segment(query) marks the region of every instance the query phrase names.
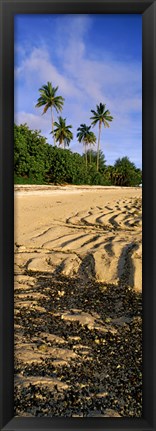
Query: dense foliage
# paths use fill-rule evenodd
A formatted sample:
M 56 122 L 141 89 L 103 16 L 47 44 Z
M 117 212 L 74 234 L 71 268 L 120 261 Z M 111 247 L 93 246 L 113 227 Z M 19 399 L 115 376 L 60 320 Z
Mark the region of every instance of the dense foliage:
M 97 152 L 90 149 L 84 154 L 82 155 L 75 153 L 68 149 L 64 149 L 54 146 L 48 144 L 46 138 L 40 135 L 40 131 L 34 130 L 30 130 L 28 126 L 25 124 L 20 126 L 14 125 L 14 165 L 15 183 L 23 183 L 42 184 L 46 183 L 59 184 L 66 183 L 71 184 L 110 185 L 133 186 L 138 186 L 141 182 L 141 171 L 126 157 L 117 160 L 113 166 L 107 166 L 104 155 L 100 149 L 99 154 L 99 169 L 97 172 Z M 86 164 L 86 156 L 87 158 L 87 167 Z
M 29 179 L 29 182 L 34 182 L 41 183 L 45 181 L 46 175 L 50 168 L 49 159 L 49 155 L 51 146 L 46 143 L 46 139 L 40 135 L 40 131 L 34 130 L 35 131 L 30 130 L 26 124 L 18 126 L 16 124 L 14 127 L 14 171 L 16 178 L 20 178 L 25 180 Z

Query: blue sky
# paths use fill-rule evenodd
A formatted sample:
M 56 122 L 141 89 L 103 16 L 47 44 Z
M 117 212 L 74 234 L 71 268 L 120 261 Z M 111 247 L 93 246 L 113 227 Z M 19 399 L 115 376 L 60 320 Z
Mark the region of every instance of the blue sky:
M 58 15 L 16 15 L 14 24 L 15 30 L 15 54 L 14 58 L 15 70 L 15 111 L 14 115 L 16 124 L 27 123 L 30 128 L 40 130 L 43 135 L 47 137 L 47 142 L 52 143 L 50 111 L 42 115 L 42 108 L 34 108 L 40 93 L 38 89 L 49 81 L 55 86 L 59 87 L 57 95 L 62 95 L 65 99 L 63 110 L 61 116 L 67 119 L 67 124 L 72 124 L 73 128 L 74 139 L 70 146 L 71 150 L 82 153 L 82 145 L 78 143 L 76 137 L 77 129 L 82 122 L 90 126 L 91 109 L 96 109 L 96 105 L 103 102 L 114 118 L 109 129 L 103 127 L 101 139 L 101 148 L 105 155 L 107 164 L 113 164 L 118 157 L 128 156 L 140 168 L 142 164 L 142 19 L 141 15 L 79 15 L 75 14 L 67 15 Z M 97 136 L 98 126 L 92 129 Z M 58 113 L 54 113 L 56 121 Z

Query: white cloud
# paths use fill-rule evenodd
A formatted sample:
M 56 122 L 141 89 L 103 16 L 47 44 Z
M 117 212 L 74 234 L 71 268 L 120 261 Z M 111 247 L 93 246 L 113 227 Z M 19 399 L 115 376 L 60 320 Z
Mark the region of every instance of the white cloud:
M 64 15 L 63 19 L 58 20 L 57 30 L 54 36 L 53 43 L 45 41 L 45 45 L 41 45 L 37 48 L 33 46 L 27 57 L 22 56 L 21 64 L 15 69 L 16 107 L 16 112 L 15 119 L 20 123 L 26 122 L 30 128 L 41 129 L 42 133 L 47 136 L 49 141 L 50 121 L 49 113 L 43 116 L 41 115 L 42 109 L 38 109 L 38 114 L 35 114 L 35 105 L 39 95 L 38 88 L 48 81 L 52 82 L 54 86 L 59 85 L 59 94 L 66 98 L 63 110 L 61 115 L 67 118 L 68 124 L 72 124 L 75 137 L 71 147 L 77 148 L 76 139 L 76 129 L 82 122 L 90 125 L 91 109 L 96 109 L 96 105 L 100 102 L 106 103 L 106 108 L 109 109 L 114 118 L 109 130 L 105 129 L 102 133 L 101 144 L 102 149 L 115 154 L 115 145 L 121 144 L 121 152 L 133 147 L 136 148 L 136 143 L 141 142 L 141 111 L 142 107 L 141 86 L 141 64 L 137 62 L 118 61 L 109 53 L 103 48 L 101 55 L 98 59 L 91 50 L 91 45 L 85 38 L 87 30 L 93 21 L 89 17 L 80 15 L 68 16 Z M 30 101 L 29 107 L 25 108 L 24 95 L 26 95 L 26 99 Z M 23 99 L 18 96 L 20 91 L 23 92 Z M 18 51 L 20 54 L 20 48 L 18 47 L 16 54 L 18 61 Z M 18 84 L 22 82 L 22 89 Z M 93 130 L 97 133 L 97 127 Z
M 49 53 L 44 49 L 34 48 L 30 54 L 15 71 L 16 80 L 20 77 L 24 80 L 29 87 L 50 81 L 55 85 L 58 85 L 61 94 L 68 99 L 76 98 L 78 104 L 84 104 L 87 108 L 90 103 L 90 109 L 100 101 L 104 102 L 108 108 L 112 111 L 112 115 L 116 116 L 132 112 L 141 112 L 141 95 L 136 94 L 138 87 L 141 86 L 141 70 L 140 65 L 133 64 L 129 68 L 129 64 L 125 64 L 116 62 L 112 59 L 108 64 L 104 62 L 91 60 L 86 58 L 85 47 L 81 40 L 77 39 L 70 41 L 62 57 L 62 72 L 60 72 L 59 67 L 53 64 Z
M 23 111 L 19 112 L 16 112 L 14 117 L 15 121 L 15 123 L 19 125 L 21 124 L 25 124 L 25 123 L 32 129 L 38 130 L 42 130 L 42 133 L 47 131 L 48 127 L 50 130 L 50 123 L 49 119 L 45 116 L 41 116 L 30 113 Z
M 73 87 L 71 81 L 58 71 L 56 67 L 51 63 L 49 55 L 47 50 L 38 48 L 34 48 L 27 59 L 24 60 L 21 65 L 15 69 L 15 78 L 17 79 L 21 77 L 25 80 L 27 84 L 32 85 L 36 84 L 37 85 L 42 82 L 44 83 L 48 81 L 52 82 L 54 86 L 59 84 L 59 88 L 61 92 L 62 92 L 64 96 L 69 95 L 69 92 L 75 96 L 77 95 L 77 91 L 74 85 Z

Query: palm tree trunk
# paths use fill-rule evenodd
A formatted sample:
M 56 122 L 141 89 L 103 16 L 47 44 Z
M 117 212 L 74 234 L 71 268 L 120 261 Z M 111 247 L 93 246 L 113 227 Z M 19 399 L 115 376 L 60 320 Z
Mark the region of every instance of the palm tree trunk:
M 85 153 L 86 165 L 86 169 L 87 167 L 87 154 L 86 147 L 86 143 L 84 144 L 85 146 Z
M 52 109 L 52 105 L 51 108 L 51 112 L 52 126 L 52 132 L 54 143 L 54 147 L 56 145 L 54 133 L 54 121 Z
M 97 173 L 99 170 L 99 156 L 100 146 L 100 142 L 101 130 L 102 124 L 103 123 L 99 122 L 99 132 L 98 139 L 97 154 Z
M 90 165 L 91 163 L 91 145 L 90 147 Z

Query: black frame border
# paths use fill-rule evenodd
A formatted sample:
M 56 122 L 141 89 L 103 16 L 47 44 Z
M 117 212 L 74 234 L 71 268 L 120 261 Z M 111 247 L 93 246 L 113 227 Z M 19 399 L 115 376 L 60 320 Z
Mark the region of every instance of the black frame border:
M 1 374 L 0 378 L 1 384 L 0 391 L 0 426 L 2 431 L 25 430 L 39 430 L 43 431 L 47 429 L 55 431 L 71 430 L 76 431 L 104 430 L 111 431 L 118 429 L 126 431 L 131 430 L 156 431 L 156 369 L 154 365 L 156 361 L 156 320 L 155 316 L 156 302 L 155 284 L 156 278 L 156 230 L 154 223 L 156 216 L 156 151 L 154 145 L 156 145 L 156 0 L 100 0 L 96 1 L 48 0 L 0 0 L 0 60 L 1 68 L 0 91 L 0 219 L 0 316 L 1 342 L 0 346 Z M 18 418 L 14 417 L 13 383 L 14 379 L 13 354 L 14 339 L 13 334 L 13 306 L 14 302 L 13 291 L 14 241 L 14 218 L 13 147 L 14 77 L 13 71 L 14 59 L 14 15 L 19 14 L 39 14 L 52 13 L 65 14 L 90 13 L 94 14 L 111 13 L 117 14 L 136 13 L 142 14 L 143 32 L 143 53 L 142 57 L 143 67 L 143 113 L 142 118 L 143 140 L 143 371 L 143 418 L 62 418 L 30 418 L 24 417 Z

